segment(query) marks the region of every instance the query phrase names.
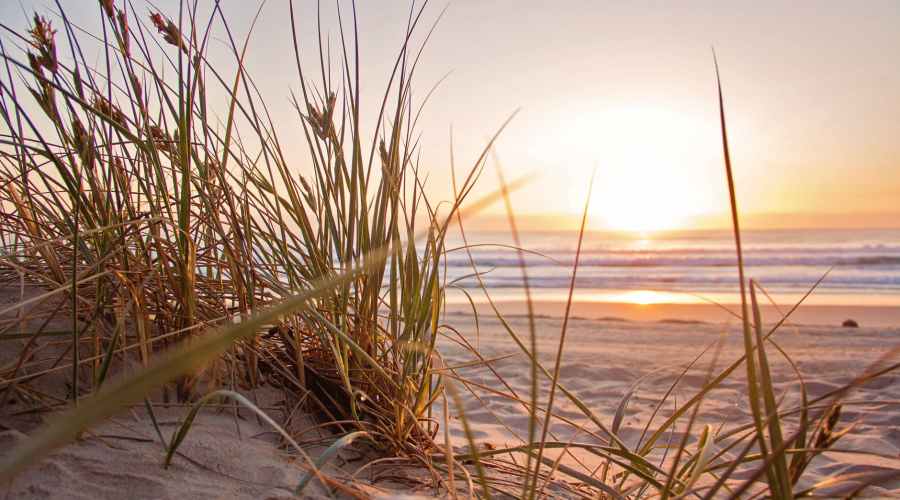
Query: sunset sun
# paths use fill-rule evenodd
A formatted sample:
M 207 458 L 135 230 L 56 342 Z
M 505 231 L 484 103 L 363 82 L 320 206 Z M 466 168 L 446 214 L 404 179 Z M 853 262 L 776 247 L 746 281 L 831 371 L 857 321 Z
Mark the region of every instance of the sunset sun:
M 669 200 L 669 194 L 665 192 L 654 192 L 653 186 L 644 186 L 645 190 L 641 192 L 641 187 L 637 187 L 634 192 L 629 194 L 616 201 L 605 202 L 598 200 L 595 214 L 607 229 L 640 233 L 677 229 L 683 226 L 687 216 L 678 210 L 677 200 Z M 635 185 L 640 186 L 639 181 L 635 179 Z
M 632 158 L 598 171 L 598 194 L 591 202 L 591 213 L 600 225 L 608 229 L 620 231 L 643 232 L 677 229 L 684 226 L 690 217 L 703 210 L 702 201 L 710 196 L 701 187 L 687 182 L 680 170 L 680 166 L 657 151 L 637 151 L 632 152 Z
M 585 106 L 565 119 L 558 136 L 550 136 L 545 146 L 553 152 L 564 150 L 579 160 L 575 166 L 585 178 L 596 168 L 590 212 L 593 227 L 619 231 L 644 232 L 683 228 L 693 216 L 719 210 L 722 202 L 721 171 L 712 166 L 719 158 L 712 153 L 707 156 L 698 156 L 699 143 L 715 135 L 708 122 L 694 112 L 669 103 L 639 100 L 614 106 Z M 569 211 L 580 212 L 584 196 L 573 191 L 569 201 Z

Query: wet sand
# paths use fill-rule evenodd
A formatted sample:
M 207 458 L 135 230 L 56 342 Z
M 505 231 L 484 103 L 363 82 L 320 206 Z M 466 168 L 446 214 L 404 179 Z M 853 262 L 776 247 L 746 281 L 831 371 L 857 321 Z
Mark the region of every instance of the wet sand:
M 740 314 L 740 304 L 723 304 L 730 312 L 717 305 L 704 303 L 682 304 L 643 304 L 577 301 L 573 302 L 571 316 L 584 319 L 622 319 L 632 321 L 674 321 L 720 323 L 737 322 L 736 314 Z M 860 326 L 883 327 L 900 326 L 900 307 L 875 305 L 817 305 L 802 304 L 788 317 L 788 323 L 804 325 L 827 326 L 839 326 L 847 319 L 854 319 Z M 562 317 L 565 310 L 565 301 L 538 300 L 533 303 L 535 314 L 553 317 Z M 763 321 L 774 323 L 790 310 L 794 304 L 784 303 L 777 306 L 761 305 Z M 503 300 L 495 302 L 503 314 L 524 315 L 528 309 L 522 301 Z M 457 301 L 448 305 L 448 312 L 468 314 L 473 310 L 469 304 Z M 476 303 L 477 310 L 482 314 L 491 315 L 491 309 L 487 303 Z

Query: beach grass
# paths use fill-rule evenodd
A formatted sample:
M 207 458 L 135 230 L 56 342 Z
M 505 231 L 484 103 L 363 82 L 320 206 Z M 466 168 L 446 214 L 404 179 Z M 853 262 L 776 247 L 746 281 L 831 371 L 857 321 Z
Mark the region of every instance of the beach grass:
M 356 6 L 337 12 L 339 25 L 337 71 L 319 23 L 318 72 L 304 65 L 293 3 L 283 7 L 290 16 L 299 93 L 290 95 L 300 130 L 278 131 L 245 63 L 254 28 L 238 41 L 218 3 L 201 19 L 197 3 L 181 2 L 177 11 L 163 13 L 102 0 L 95 6 L 103 31 L 89 34 L 71 22 L 62 7 L 51 19 L 35 14 L 28 32 L 3 23 L 0 108 L 3 124 L 0 153 L 0 278 L 23 298 L 1 310 L 0 343 L 17 349 L 14 361 L 0 372 L 0 406 L 13 399 L 61 413 L 0 461 L 0 479 L 10 479 L 129 404 L 144 402 L 152 415 L 154 406 L 177 402 L 192 405 L 182 424 L 167 438 L 156 428 L 170 462 L 203 405 L 230 399 L 251 410 L 279 433 L 305 471 L 296 478 L 298 494 L 315 476 L 327 487 L 334 484 L 321 470 L 340 448 L 365 440 L 383 457 L 403 456 L 429 470 L 439 494 L 490 497 L 721 498 L 814 496 L 843 483 L 853 484 L 850 495 L 895 476 L 847 477 L 799 488 L 805 471 L 814 457 L 833 448 L 848 428 L 840 428 L 841 398 L 856 387 L 898 368 L 892 350 L 853 381 L 823 396 L 809 398 L 798 369 L 802 404 L 785 408 L 772 380 L 769 357 L 775 353 L 794 364 L 773 338 L 802 300 L 766 330 L 758 301 L 759 283 L 744 277 L 741 238 L 721 81 L 718 85 L 721 136 L 738 264 L 744 355 L 720 368 L 716 346 L 698 346 L 697 368 L 707 362 L 703 387 L 658 424 L 651 417 L 637 443 L 628 443 L 618 435 L 631 394 L 624 394 L 611 422 L 561 382 L 567 332 L 588 211 L 586 201 L 565 314 L 551 368 L 540 362 L 526 267 L 509 192 L 522 182 L 507 182 L 494 155 L 501 188 L 480 198 L 471 198 L 508 118 L 454 182 L 454 198 L 441 204 L 427 198 L 418 162 L 416 121 L 422 107 L 412 96 L 414 71 L 441 15 L 413 3 L 376 117 L 363 117 Z M 465 239 L 465 219 L 493 202 L 504 202 L 518 254 L 529 309 L 527 333 L 517 332 L 495 304 L 466 243 L 473 274 L 494 315 L 529 364 L 529 393 L 520 395 L 461 332 L 444 323 L 446 238 L 454 226 Z M 441 341 L 456 342 L 495 378 L 492 389 L 524 407 L 528 414 L 528 432 L 517 446 L 485 448 L 478 443 L 460 401 L 460 392 L 488 390 L 441 359 Z M 317 458 L 310 457 L 300 442 L 248 397 L 261 384 L 279 387 L 289 407 L 302 406 L 335 431 L 334 444 Z M 705 396 L 744 367 L 752 420 L 731 430 L 695 425 Z M 224 35 L 232 62 L 226 68 L 207 59 L 211 37 Z M 304 137 L 304 169 L 282 147 L 287 133 Z M 446 432 L 451 412 L 462 423 L 469 446 L 453 447 Z M 47 395 L 30 387 L 40 378 L 57 375 L 62 396 Z M 563 397 L 581 412 L 581 423 L 556 414 L 554 405 Z M 35 362 L 32 353 L 50 340 L 59 352 L 53 362 Z M 552 424 L 568 425 L 591 441 L 560 440 Z M 583 467 L 576 449 L 603 459 L 602 468 Z M 86 46 L 101 47 L 101 63 L 87 63 Z M 654 417 L 681 380 L 677 378 L 657 406 Z M 412 46 L 413 33 L 421 33 L 422 45 Z

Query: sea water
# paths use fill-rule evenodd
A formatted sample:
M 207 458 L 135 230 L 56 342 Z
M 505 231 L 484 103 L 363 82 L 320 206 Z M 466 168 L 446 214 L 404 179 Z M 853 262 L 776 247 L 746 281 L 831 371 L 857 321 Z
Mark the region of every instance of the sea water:
M 739 302 L 737 261 L 733 233 L 727 230 L 696 230 L 653 233 L 587 232 L 584 237 L 575 284 L 575 299 L 585 301 L 653 303 L 690 303 L 711 300 L 723 303 Z M 900 229 L 792 229 L 788 230 L 749 230 L 742 233 L 746 277 L 755 279 L 773 298 L 792 301 L 802 296 L 825 276 L 809 299 L 810 303 L 837 305 L 900 305 Z M 573 231 L 533 231 L 520 233 L 524 255 L 511 247 L 513 240 L 509 232 L 467 232 L 468 254 L 459 235 L 447 241 L 447 282 L 456 287 L 471 290 L 484 285 L 494 298 L 505 299 L 524 297 L 523 262 L 532 296 L 535 300 L 564 300 L 571 284 L 578 234 Z M 482 294 L 470 294 L 477 299 Z

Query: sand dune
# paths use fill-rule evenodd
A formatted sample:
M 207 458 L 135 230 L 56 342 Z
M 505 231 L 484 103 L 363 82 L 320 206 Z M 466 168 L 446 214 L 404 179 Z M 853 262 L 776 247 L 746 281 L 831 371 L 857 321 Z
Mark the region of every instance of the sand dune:
M 151 421 L 142 408 L 134 408 L 89 431 L 83 438 L 60 449 L 7 484 L 0 486 L 0 498 L 59 499 L 175 499 L 210 498 L 260 500 L 298 498 L 293 492 L 305 474 L 304 460 L 284 447 L 273 430 L 245 409 L 235 414 L 234 409 L 206 408 L 201 411 L 169 467 L 163 467 L 166 451 L 158 439 Z M 404 495 L 414 499 L 416 480 L 411 472 L 407 482 L 393 482 L 389 471 L 376 467 L 352 481 L 352 487 L 344 487 L 351 475 L 372 458 L 366 450 L 347 449 L 331 459 L 322 469 L 332 480 L 330 493 L 314 478 L 303 490 L 302 498 L 396 498 Z M 333 440 L 333 436 L 316 431 L 311 433 L 314 422 L 308 415 L 298 412 L 288 430 L 300 441 L 311 458 L 315 461 Z M 183 421 L 187 408 L 174 404 L 168 408 L 159 405 L 153 410 L 164 438 L 169 441 Z M 249 397 L 259 400 L 275 420 L 283 420 L 281 411 L 268 405 L 277 403 L 278 391 L 261 387 Z M 0 432 L 0 456 L 28 436 L 15 428 Z
M 202 417 L 181 449 L 183 456 L 177 457 L 168 469 L 161 467 L 165 452 L 152 435 L 152 426 L 146 421 L 131 421 L 119 419 L 98 429 L 93 436 L 67 446 L 14 480 L 7 490 L 10 498 L 72 498 L 95 499 L 129 498 L 140 499 L 176 498 L 291 498 L 291 486 L 296 483 L 301 471 L 283 458 L 268 435 L 254 436 L 264 431 L 253 421 L 240 422 L 244 439 L 237 434 L 234 421 L 230 416 L 208 415 Z M 1 447 L 8 448 L 26 436 L 16 431 L 5 431 Z M 172 432 L 172 425 L 165 425 L 166 432 Z

